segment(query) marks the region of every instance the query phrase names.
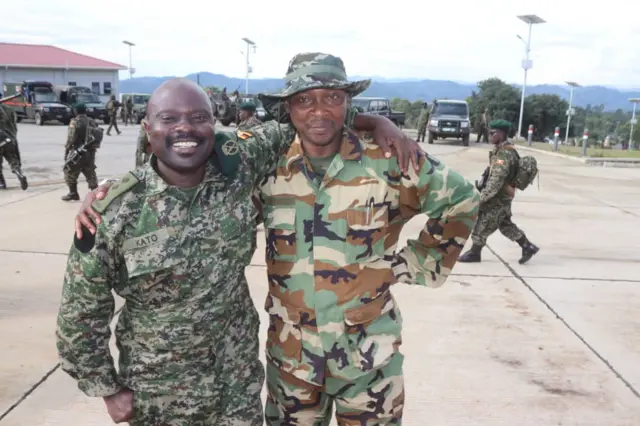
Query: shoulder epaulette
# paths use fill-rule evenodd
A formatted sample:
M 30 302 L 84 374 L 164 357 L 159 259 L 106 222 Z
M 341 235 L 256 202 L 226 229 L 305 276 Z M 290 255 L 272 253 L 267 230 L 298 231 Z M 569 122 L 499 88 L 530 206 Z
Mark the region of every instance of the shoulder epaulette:
M 226 132 L 216 132 L 215 137 L 215 148 L 217 164 L 220 170 L 225 176 L 230 177 L 234 176 L 237 170 L 241 160 L 240 154 L 240 150 L 237 139 L 240 133 L 252 135 L 248 132 L 238 131 L 236 135 Z M 248 136 L 244 138 L 245 140 Z
M 139 183 L 140 181 L 136 175 L 131 172 L 129 172 L 120 180 L 112 185 L 104 199 L 95 201 L 92 203 L 92 207 L 97 213 L 103 214 L 111 203 L 116 199 L 120 197 L 129 191 Z

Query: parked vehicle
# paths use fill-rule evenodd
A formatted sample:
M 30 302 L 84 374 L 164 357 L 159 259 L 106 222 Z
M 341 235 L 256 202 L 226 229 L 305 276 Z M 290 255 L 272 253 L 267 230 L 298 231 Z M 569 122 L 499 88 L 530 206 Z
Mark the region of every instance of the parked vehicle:
M 109 117 L 107 113 L 105 104 L 101 102 L 98 96 L 92 92 L 90 88 L 82 86 L 60 86 L 56 85 L 54 89 L 62 104 L 69 106 L 73 109 L 73 105 L 77 103 L 84 103 L 87 108 L 87 116 L 88 116 L 94 119 L 103 121 L 105 124 L 109 124 Z M 72 110 L 74 117 L 76 112 Z
M 151 96 L 151 94 L 141 93 L 126 93 L 120 95 L 120 101 L 124 108 L 126 101 L 130 96 L 132 98 L 133 106 L 133 119 L 135 120 L 136 124 L 140 124 L 146 115 L 146 111 L 147 103 Z
M 15 110 L 18 120 L 29 119 L 33 119 L 37 125 L 42 125 L 48 121 L 58 121 L 67 126 L 73 116 L 72 108 L 62 103 L 54 91 L 54 87 L 50 82 L 42 81 L 30 81 L 19 83 L 5 83 L 3 86 L 3 95 L 8 96 L 19 93 L 22 95 L 4 103 L 10 106 Z
M 440 138 L 444 139 L 453 137 L 462 140 L 464 146 L 469 146 L 470 130 L 469 108 L 466 101 L 456 100 L 437 100 L 433 103 L 428 127 L 428 143 L 432 144 L 434 140 Z
M 399 127 L 404 126 L 405 122 L 405 113 L 398 111 L 392 111 L 390 102 L 388 99 L 380 97 L 356 97 L 352 99 L 352 106 L 356 107 L 361 112 L 371 114 L 381 115 L 387 117 Z

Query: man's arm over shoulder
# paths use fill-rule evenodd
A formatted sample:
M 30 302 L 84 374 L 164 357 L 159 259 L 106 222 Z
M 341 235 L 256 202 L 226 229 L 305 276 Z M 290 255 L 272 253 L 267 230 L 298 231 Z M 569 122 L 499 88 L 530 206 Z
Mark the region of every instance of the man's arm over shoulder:
M 511 152 L 505 149 L 500 149 L 498 151 L 493 159 L 493 164 L 491 168 L 490 174 L 486 184 L 480 195 L 480 202 L 484 203 L 496 196 L 503 188 L 509 175 L 511 169 L 511 165 L 514 160 L 515 155 Z
M 417 239 L 408 239 L 407 246 L 397 253 L 393 268 L 396 278 L 401 282 L 439 288 L 446 281 L 477 220 L 479 200 L 479 195 L 473 184 L 458 173 L 427 154 L 420 159 L 421 165 L 417 172 L 410 168 L 402 181 L 400 200 L 401 205 L 411 211 L 425 214 L 430 217 Z
M 72 246 L 68 257 L 61 302 L 58 315 L 56 336 L 61 368 L 77 381 L 79 389 L 89 396 L 100 397 L 112 395 L 121 389 L 109 347 L 111 332 L 109 326 L 114 314 L 115 301 L 111 291 L 114 284 L 118 279 L 118 256 L 106 225 L 103 223 L 98 226 L 95 238 L 95 244 L 91 247 Z
M 269 121 L 248 130 L 241 130 L 237 132 L 238 141 L 254 176 L 254 182 L 259 182 L 267 175 L 273 171 L 281 155 L 285 153 L 291 145 L 295 137 L 295 130 L 291 125 L 285 124 L 281 124 L 275 121 Z

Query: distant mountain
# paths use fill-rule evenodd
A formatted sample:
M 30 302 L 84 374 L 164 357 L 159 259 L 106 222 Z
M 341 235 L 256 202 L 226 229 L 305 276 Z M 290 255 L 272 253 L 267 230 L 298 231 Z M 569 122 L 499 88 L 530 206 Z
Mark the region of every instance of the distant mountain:
M 429 101 L 442 98 L 457 99 L 464 99 L 471 95 L 472 91 L 477 89 L 476 85 L 440 80 L 408 80 L 400 81 L 378 77 L 373 77 L 371 86 L 362 96 L 370 96 L 392 98 L 397 97 L 412 100 L 422 100 Z M 603 86 L 587 86 L 575 89 L 573 101 L 574 106 L 598 105 L 603 104 L 607 110 L 615 110 L 619 108 L 626 110 L 632 109 L 628 98 L 640 98 L 640 90 L 625 91 Z M 120 93 L 151 93 L 163 82 L 172 77 L 142 77 L 120 81 Z M 223 75 L 206 72 L 200 72 L 199 77 L 201 86 L 209 86 L 226 87 L 229 93 L 237 89 L 244 93 L 245 83 L 244 79 L 228 77 Z M 284 79 L 250 79 L 249 84 L 249 93 L 274 92 L 284 87 Z M 526 87 L 526 94 L 555 94 L 568 100 L 570 95 L 567 86 L 547 85 L 538 85 Z M 197 74 L 189 74 L 186 78 L 197 81 Z M 356 76 L 352 79 L 372 78 Z

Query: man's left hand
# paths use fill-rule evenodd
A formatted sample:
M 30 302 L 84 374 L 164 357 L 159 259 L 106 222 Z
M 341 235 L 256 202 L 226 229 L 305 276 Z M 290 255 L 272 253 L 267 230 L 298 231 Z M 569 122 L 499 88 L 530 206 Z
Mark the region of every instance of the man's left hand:
M 373 138 L 383 151 L 386 158 L 390 158 L 394 152 L 398 157 L 398 162 L 403 174 L 407 172 L 410 163 L 412 163 L 415 170 L 419 170 L 419 158 L 423 153 L 422 149 L 417 142 L 409 138 L 396 125 L 385 123 L 382 125 L 377 126 L 373 132 Z

